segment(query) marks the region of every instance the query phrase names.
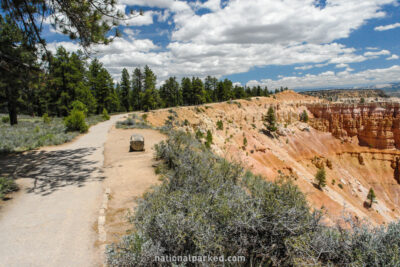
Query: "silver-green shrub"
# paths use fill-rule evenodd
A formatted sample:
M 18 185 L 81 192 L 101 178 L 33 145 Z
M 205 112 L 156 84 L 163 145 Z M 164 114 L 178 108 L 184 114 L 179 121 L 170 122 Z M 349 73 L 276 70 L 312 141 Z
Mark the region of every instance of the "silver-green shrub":
M 165 162 L 166 168 L 162 168 L 163 183 L 147 194 L 139 201 L 132 220 L 135 231 L 130 235 L 124 237 L 122 241 L 107 248 L 108 264 L 112 266 L 151 266 L 156 255 L 204 255 L 245 256 L 247 260 L 246 264 L 263 264 L 284 265 L 290 261 L 286 240 L 292 237 L 298 237 L 317 228 L 319 224 L 319 213 L 311 214 L 304 196 L 289 180 L 283 180 L 278 183 L 268 182 L 243 170 L 240 165 L 234 164 L 214 155 L 202 144 L 190 135 L 182 132 L 171 132 L 168 140 L 156 146 L 156 156 Z

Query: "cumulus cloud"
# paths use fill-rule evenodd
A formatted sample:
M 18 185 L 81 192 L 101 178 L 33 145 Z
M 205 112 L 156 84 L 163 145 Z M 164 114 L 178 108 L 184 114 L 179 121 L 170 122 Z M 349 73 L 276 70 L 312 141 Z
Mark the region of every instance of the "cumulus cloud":
M 336 72 L 331 71 L 323 72 L 317 75 L 309 74 L 302 76 L 294 76 L 281 78 L 276 80 L 266 79 L 259 81 L 252 81 L 247 84 L 252 86 L 255 85 L 268 86 L 268 88 L 277 88 L 281 86 L 288 87 L 292 89 L 301 88 L 310 88 L 334 86 L 340 87 L 377 83 L 385 83 L 395 81 L 399 81 L 400 73 L 400 65 L 395 65 L 391 67 L 380 69 L 371 69 L 354 73 L 348 71 Z
M 385 59 L 387 60 L 395 60 L 399 59 L 399 56 L 395 54 L 394 54 L 389 57 Z
M 380 51 L 372 52 L 368 52 L 364 53 L 364 56 L 371 57 L 375 57 L 383 55 L 390 55 L 390 51 L 386 50 L 382 50 Z
M 256 66 L 299 64 L 295 70 L 306 70 L 332 64 L 345 70 L 338 73 L 325 73 L 326 77 L 342 75 L 353 71 L 348 64 L 365 61 L 374 58 L 392 54 L 387 50 L 368 49 L 363 55 L 355 49 L 335 42 L 335 40 L 348 37 L 352 31 L 359 28 L 370 19 L 382 17 L 386 14 L 380 10 L 383 5 L 397 2 L 393 0 L 371 0 L 367 1 L 347 0 L 326 1 L 326 5 L 322 8 L 315 5 L 315 0 L 254 0 L 250 1 L 234 0 L 223 3 L 219 0 L 197 1 L 190 4 L 184 1 L 172 0 L 120 0 L 119 3 L 124 10 L 129 5 L 144 6 L 157 9 L 157 11 L 146 11 L 144 16 L 131 19 L 131 25 L 148 25 L 154 23 L 153 18 L 156 17 L 158 22 L 170 22 L 175 26 L 171 31 L 171 42 L 165 47 L 159 47 L 149 39 L 142 39 L 132 30 L 124 30 L 126 39 L 118 38 L 107 47 L 96 46 L 97 56 L 117 79 L 123 67 L 130 69 L 148 64 L 156 73 L 160 81 L 170 76 L 199 76 L 214 75 L 218 77 L 235 73 L 245 72 Z M 196 15 L 197 8 L 208 9 L 208 13 Z M 63 43 L 70 48 L 77 48 L 71 43 Z
M 373 29 L 376 31 L 384 31 L 394 29 L 400 27 L 400 23 L 395 23 L 393 24 L 381 26 L 378 26 Z

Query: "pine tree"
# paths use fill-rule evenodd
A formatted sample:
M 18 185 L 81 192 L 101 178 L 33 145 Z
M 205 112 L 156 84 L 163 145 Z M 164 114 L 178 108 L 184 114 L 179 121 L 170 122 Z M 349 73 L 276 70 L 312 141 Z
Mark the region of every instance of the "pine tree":
M 315 176 L 315 179 L 319 189 L 322 190 L 322 188 L 326 186 L 326 173 L 324 167 L 323 167 L 321 168 L 317 171 L 317 172 Z
M 373 203 L 376 203 L 376 196 L 374 191 L 373 188 L 370 188 L 369 193 L 368 191 L 367 199 L 370 201 L 369 206 L 370 207 L 372 207 Z
M 192 105 L 192 84 L 190 78 L 185 77 L 183 78 L 182 79 L 181 85 L 182 89 L 182 93 L 183 103 L 185 105 Z
M 19 104 L 19 100 L 23 89 L 26 89 L 29 85 L 30 78 L 35 73 L 32 73 L 32 66 L 36 65 L 35 63 L 36 59 L 35 48 L 28 45 L 26 40 L 16 24 L 8 17 L 4 18 L 0 14 L 0 59 L 1 63 L 0 68 L 0 98 L 3 98 L 7 103 L 7 107 L 9 114 L 9 121 L 11 125 L 18 124 L 17 115 Z
M 145 91 L 141 95 L 143 109 L 146 111 L 157 108 L 157 107 L 159 103 L 159 98 L 158 93 L 155 88 L 156 84 L 156 77 L 152 70 L 146 65 L 144 69 L 144 87 Z
M 163 102 L 165 107 L 174 107 L 182 104 L 182 95 L 179 87 L 179 83 L 176 81 L 176 77 L 170 77 L 169 79 L 165 81 L 164 85 L 161 87 L 160 92 L 160 96 Z
M 217 101 L 216 91 L 217 87 L 218 79 L 214 77 L 208 76 L 205 79 L 205 84 L 204 84 L 206 95 L 205 95 L 207 104 L 208 103 Z
M 274 109 L 270 106 L 267 113 L 266 118 L 265 116 L 266 125 L 265 125 L 268 131 L 271 132 L 275 132 L 277 129 L 276 122 L 276 118 Z
M 124 109 L 124 111 L 130 111 L 130 99 L 129 99 L 131 87 L 130 84 L 131 84 L 129 74 L 126 68 L 124 68 L 122 72 L 121 83 L 120 81 L 121 104 L 120 102 L 121 105 Z
M 198 78 L 193 77 L 192 80 L 192 93 L 191 100 L 192 98 L 192 103 L 196 105 L 202 104 L 206 102 L 205 92 L 203 83 L 201 79 L 197 77 Z
M 139 68 L 135 68 L 135 69 L 132 76 L 132 106 L 134 110 L 139 110 L 143 107 L 141 105 L 141 101 L 140 97 L 143 91 L 143 75 L 140 69 Z
M 305 122 L 305 123 L 308 122 L 309 119 L 308 114 L 305 110 L 301 113 L 300 117 L 300 121 Z

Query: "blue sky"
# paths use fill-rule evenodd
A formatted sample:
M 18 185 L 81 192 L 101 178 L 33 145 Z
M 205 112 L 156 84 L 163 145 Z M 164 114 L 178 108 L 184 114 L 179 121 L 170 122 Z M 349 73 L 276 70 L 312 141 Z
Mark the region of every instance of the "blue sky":
M 96 57 L 100 59 L 118 82 L 121 70 L 125 67 L 131 71 L 136 67 L 142 67 L 147 64 L 156 72 L 159 84 L 169 76 L 183 77 L 195 75 L 203 78 L 208 75 L 231 79 L 242 84 L 267 86 L 272 89 L 281 86 L 287 86 L 294 89 L 304 88 L 345 87 L 387 83 L 400 81 L 400 6 L 398 0 L 259 0 L 194 0 L 190 1 L 170 0 L 119 0 L 118 8 L 127 13 L 131 10 L 144 10 L 144 16 L 132 18 L 127 26 L 119 26 L 124 36 L 106 47 L 102 46 L 94 47 Z M 63 45 L 71 51 L 79 48 L 66 37 L 47 27 L 44 33 L 48 42 L 52 47 Z

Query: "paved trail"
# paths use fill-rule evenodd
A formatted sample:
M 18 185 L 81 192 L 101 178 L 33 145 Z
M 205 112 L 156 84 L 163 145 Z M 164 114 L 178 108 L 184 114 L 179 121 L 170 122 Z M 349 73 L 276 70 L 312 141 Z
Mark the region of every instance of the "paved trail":
M 40 150 L 9 158 L 0 160 L 0 166 L 2 170 L 11 169 L 19 179 L 17 181 L 23 189 L 0 210 L 0 266 L 16 266 L 20 267 L 31 266 L 82 266 L 89 267 L 101 264 L 98 250 L 94 247 L 97 237 L 95 227 L 102 196 L 102 181 L 104 177 L 102 172 L 104 143 L 107 138 L 108 131 L 115 122 L 124 115 L 116 115 L 110 120 L 91 127 L 88 134 L 84 135 L 72 142 L 61 146 L 45 148 Z

